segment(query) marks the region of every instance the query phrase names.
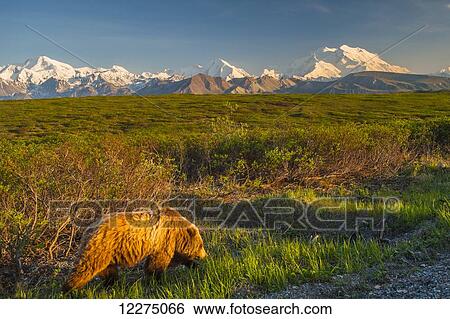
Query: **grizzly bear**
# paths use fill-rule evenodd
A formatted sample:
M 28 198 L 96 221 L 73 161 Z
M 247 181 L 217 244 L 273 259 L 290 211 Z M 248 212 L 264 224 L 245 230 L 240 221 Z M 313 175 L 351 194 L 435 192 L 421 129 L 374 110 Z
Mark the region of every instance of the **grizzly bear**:
M 91 228 L 90 233 L 74 269 L 64 287 L 65 291 L 81 288 L 94 278 L 98 276 L 110 281 L 118 277 L 118 267 L 131 267 L 136 265 L 145 258 L 145 273 L 159 275 L 170 266 L 182 264 L 190 267 L 195 261 L 203 259 L 207 256 L 199 229 L 185 218 L 178 212 L 172 209 L 165 208 L 156 214 L 145 212 L 121 213 L 105 216 L 95 227 Z

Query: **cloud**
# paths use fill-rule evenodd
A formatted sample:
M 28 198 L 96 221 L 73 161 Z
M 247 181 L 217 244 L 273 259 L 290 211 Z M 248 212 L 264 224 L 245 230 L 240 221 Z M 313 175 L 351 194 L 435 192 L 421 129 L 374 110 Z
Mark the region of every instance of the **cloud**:
M 329 8 L 323 5 L 317 4 L 316 4 L 312 6 L 314 9 L 320 12 L 325 13 L 329 13 L 332 11 Z
M 447 4 L 447 8 L 450 9 L 450 4 Z
M 310 0 L 309 4 L 308 4 L 310 8 L 311 8 L 319 12 L 324 13 L 331 13 L 331 9 L 327 6 L 323 4 L 316 0 Z

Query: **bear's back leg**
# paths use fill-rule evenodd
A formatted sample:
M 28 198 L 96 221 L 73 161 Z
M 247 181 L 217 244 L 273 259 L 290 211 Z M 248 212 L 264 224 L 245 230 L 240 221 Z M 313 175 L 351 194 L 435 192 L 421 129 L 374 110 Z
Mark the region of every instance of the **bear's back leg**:
M 91 281 L 97 275 L 105 270 L 111 263 L 112 257 L 110 253 L 105 253 L 105 251 L 102 253 L 97 253 L 96 247 L 89 247 L 83 254 L 74 270 L 72 272 L 69 278 L 64 287 L 64 291 L 68 291 L 81 288 Z

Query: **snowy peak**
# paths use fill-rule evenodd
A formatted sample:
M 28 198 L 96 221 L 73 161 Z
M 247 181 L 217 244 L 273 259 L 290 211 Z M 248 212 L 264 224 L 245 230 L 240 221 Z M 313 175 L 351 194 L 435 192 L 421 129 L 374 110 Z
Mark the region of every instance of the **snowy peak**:
M 202 64 L 195 65 L 181 69 L 178 73 L 179 74 L 185 77 L 191 77 L 197 74 L 203 74 L 214 77 L 220 77 L 228 81 L 237 78 L 249 77 L 251 76 L 248 72 L 241 68 L 235 66 L 225 60 L 221 58 L 218 58 L 213 60 L 205 66 L 201 65 Z
M 437 75 L 446 77 L 450 77 L 450 66 L 449 67 L 442 69 L 439 73 L 438 71 Z
M 307 80 L 328 80 L 346 76 L 351 73 L 366 71 L 379 71 L 401 73 L 409 73 L 410 71 L 406 68 L 390 64 L 382 59 L 377 55 L 359 47 L 351 47 L 347 45 L 342 45 L 338 48 L 323 47 L 315 51 L 309 56 L 294 61 L 288 70 L 288 74 L 295 77 Z
M 215 77 L 219 77 L 223 78 L 228 81 L 237 78 L 242 78 L 251 76 L 248 72 L 241 68 L 234 66 L 222 58 L 214 59 L 205 70 L 207 75 Z
M 144 72 L 139 75 L 140 80 L 141 79 L 155 79 L 164 81 L 173 80 L 173 81 L 182 80 L 184 77 L 181 75 L 170 69 L 165 69 L 156 73 L 148 72 Z
M 73 70 L 73 67 L 65 63 L 54 60 L 46 56 L 39 56 L 34 58 L 28 59 L 25 62 L 21 67 L 29 69 L 33 71 L 52 70 L 64 69 L 69 70 Z
M 112 72 L 121 73 L 132 73 L 128 71 L 128 70 L 121 66 L 117 65 L 113 65 L 111 69 Z
M 131 84 L 137 77 L 138 76 L 133 73 L 129 72 L 129 71 L 122 67 L 117 65 L 113 65 L 111 69 L 102 69 L 94 71 L 94 75 L 98 73 L 101 78 L 107 82 L 108 82 L 116 86 L 125 86 Z
M 53 77 L 59 79 L 66 79 L 70 78 L 74 76 L 76 72 L 74 68 L 68 64 L 54 60 L 46 56 L 40 56 L 26 60 L 22 67 L 20 74 L 18 74 L 17 80 L 22 81 L 30 81 L 34 83 L 40 83 L 48 79 Z
M 5 80 L 22 82 L 23 83 L 41 83 L 48 79 L 53 77 L 66 79 L 74 76 L 76 72 L 74 68 L 68 64 L 57 61 L 45 56 L 39 56 L 34 58 L 28 59 L 22 64 L 16 65 L 9 65 L 0 70 L 0 78 Z
M 274 69 L 264 69 L 263 72 L 260 77 L 271 77 L 278 80 L 283 76 Z
M 97 70 L 90 67 L 80 67 L 75 69 L 76 74 L 75 77 L 85 77 L 91 75 Z

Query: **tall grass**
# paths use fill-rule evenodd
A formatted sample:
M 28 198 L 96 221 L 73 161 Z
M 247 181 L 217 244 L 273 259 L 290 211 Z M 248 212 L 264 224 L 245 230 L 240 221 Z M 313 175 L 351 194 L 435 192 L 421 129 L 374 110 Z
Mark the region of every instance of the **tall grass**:
M 99 283 L 93 283 L 79 292 L 74 293 L 72 297 L 87 298 L 229 298 L 235 296 L 241 289 L 249 289 L 258 294 L 281 289 L 289 283 L 298 283 L 314 280 L 325 280 L 335 274 L 353 272 L 381 263 L 391 253 L 389 248 L 383 248 L 375 242 L 324 240 L 312 243 L 309 241 L 283 237 L 242 232 L 237 240 L 241 246 L 238 250 L 234 244 L 227 245 L 228 239 L 235 237 L 226 231 L 216 231 L 205 236 L 207 246 L 210 256 L 200 267 L 194 270 L 179 268 L 165 274 L 160 281 L 150 278 L 145 279 L 140 278 L 132 282 L 124 275 L 120 281 L 107 290 Z M 16 297 L 64 297 L 59 291 L 47 287 L 43 290 L 19 291 Z

